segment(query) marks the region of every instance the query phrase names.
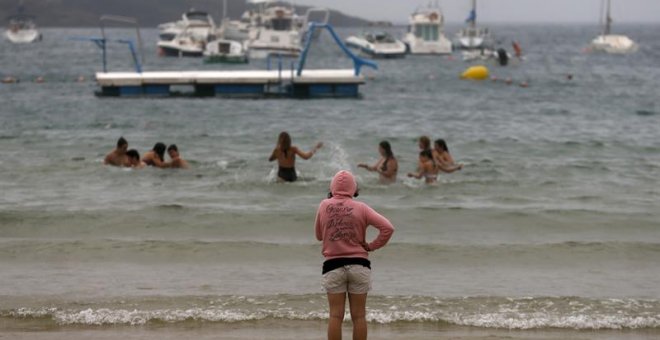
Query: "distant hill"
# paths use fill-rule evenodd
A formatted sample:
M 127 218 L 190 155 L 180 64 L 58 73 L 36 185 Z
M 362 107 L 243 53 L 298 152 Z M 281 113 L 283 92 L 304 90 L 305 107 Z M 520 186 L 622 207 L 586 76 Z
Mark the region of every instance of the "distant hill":
M 222 0 L 24 0 L 25 12 L 36 16 L 37 25 L 43 27 L 97 27 L 100 15 L 108 14 L 136 17 L 142 27 L 155 27 L 161 23 L 178 20 L 183 12 L 191 8 L 208 11 L 218 22 L 221 15 Z M 336 26 L 367 26 L 370 22 L 360 18 L 347 15 L 337 11 L 331 11 L 330 23 Z M 231 18 L 238 18 L 251 6 L 246 5 L 245 0 L 228 0 L 228 13 Z M 4 18 L 16 12 L 19 0 L 0 0 L 0 18 Z M 296 13 L 303 14 L 309 6 L 296 6 Z

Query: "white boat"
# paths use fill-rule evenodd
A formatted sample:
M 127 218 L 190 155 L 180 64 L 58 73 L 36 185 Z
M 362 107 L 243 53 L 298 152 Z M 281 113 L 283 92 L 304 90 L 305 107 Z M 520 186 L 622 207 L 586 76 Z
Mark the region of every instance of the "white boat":
M 13 15 L 9 17 L 9 24 L 5 34 L 8 40 L 14 43 L 31 43 L 42 40 L 42 36 L 39 31 L 38 31 L 34 22 L 34 17 L 29 15 L 24 14 L 23 1 L 21 1 L 18 8 L 17 14 Z
M 270 55 L 280 55 L 284 56 L 297 57 L 300 53 L 302 49 L 301 42 L 301 36 L 299 28 L 295 23 L 295 14 L 292 6 L 288 7 L 282 6 L 271 0 L 249 0 L 248 3 L 257 5 L 257 10 L 252 15 L 252 22 L 248 39 L 244 43 L 245 48 L 248 52 L 250 59 L 266 59 Z
M 615 35 L 611 34 L 611 25 L 612 21 L 610 9 L 611 5 L 611 1 L 607 0 L 607 7 L 604 21 L 605 21 L 602 34 L 596 37 L 591 43 L 590 48 L 592 51 L 603 52 L 611 54 L 624 54 L 636 52 L 638 49 L 638 45 L 630 38 L 624 35 Z
M 401 41 L 394 38 L 393 36 L 386 32 L 376 32 L 372 33 L 367 33 L 362 36 L 351 36 L 346 39 L 346 45 L 353 48 L 359 49 L 362 53 L 370 56 L 374 58 L 404 58 L 407 51 L 406 45 Z
M 247 54 L 243 47 L 242 43 L 236 41 L 223 39 L 218 39 L 208 43 L 204 52 L 205 62 L 208 63 L 247 63 L 248 61 Z
M 466 21 L 469 25 L 458 32 L 456 39 L 457 41 L 457 46 L 462 49 L 481 49 L 490 47 L 491 43 L 491 36 L 488 28 L 478 27 L 476 23 L 477 18 L 476 5 L 477 7 L 476 0 L 472 0 L 472 8 Z
M 182 15 L 182 20 L 174 22 L 159 25 L 160 33 L 160 40 L 158 44 L 160 54 L 164 56 L 189 57 L 202 57 L 207 42 L 215 39 L 217 29 L 212 17 L 208 13 L 192 9 Z
M 410 16 L 410 24 L 408 33 L 404 37 L 403 42 L 408 46 L 408 51 L 412 54 L 452 54 L 452 42 L 444 35 L 444 17 L 441 11 L 437 8 L 428 8 L 428 9 L 417 11 Z
M 250 21 L 245 19 L 239 20 L 223 20 L 221 28 L 222 35 L 227 39 L 238 41 L 244 41 L 249 39 L 250 26 Z
M 241 42 L 229 39 L 226 38 L 227 28 L 230 19 L 227 16 L 227 0 L 223 0 L 223 16 L 219 39 L 214 40 L 207 43 L 203 54 L 205 58 L 205 63 L 247 63 L 248 61 L 247 54 Z

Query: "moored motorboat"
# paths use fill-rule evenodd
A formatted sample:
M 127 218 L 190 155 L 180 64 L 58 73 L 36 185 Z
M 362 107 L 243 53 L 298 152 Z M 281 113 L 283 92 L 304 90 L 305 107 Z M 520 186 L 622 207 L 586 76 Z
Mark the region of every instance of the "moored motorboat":
M 266 59 L 270 55 L 280 55 L 284 56 L 297 57 L 302 51 L 300 29 L 295 23 L 295 14 L 292 6 L 283 6 L 271 0 L 251 0 L 248 2 L 257 5 L 257 9 L 253 16 L 253 23 L 250 28 L 249 37 L 244 43 L 245 48 L 248 52 L 250 59 Z
M 403 42 L 407 45 L 408 51 L 412 54 L 452 54 L 452 42 L 444 35 L 444 18 L 442 12 L 437 8 L 428 8 L 426 9 L 417 11 L 410 16 L 408 33 L 404 37 Z
M 205 58 L 204 61 L 207 63 L 247 63 L 248 59 L 247 54 L 243 47 L 242 43 L 236 41 L 223 39 L 217 39 L 206 44 L 206 48 L 203 54 Z
M 390 34 L 386 32 L 375 32 L 371 33 L 367 33 L 361 36 L 351 36 L 346 39 L 347 46 L 360 50 L 364 54 L 368 55 L 374 58 L 401 58 L 405 57 L 407 49 L 405 44 L 401 41 L 396 39 Z
M 206 12 L 191 9 L 191 10 L 183 14 L 180 21 L 159 25 L 160 32 L 159 36 L 160 40 L 157 45 L 161 56 L 188 57 L 202 57 L 207 42 L 216 38 L 216 25 L 211 16 Z
M 24 13 L 23 1 L 21 1 L 19 5 L 17 13 L 9 17 L 9 23 L 5 34 L 8 40 L 14 43 L 20 44 L 23 43 L 33 43 L 42 39 L 42 34 L 38 31 L 34 22 L 34 16 L 29 15 Z

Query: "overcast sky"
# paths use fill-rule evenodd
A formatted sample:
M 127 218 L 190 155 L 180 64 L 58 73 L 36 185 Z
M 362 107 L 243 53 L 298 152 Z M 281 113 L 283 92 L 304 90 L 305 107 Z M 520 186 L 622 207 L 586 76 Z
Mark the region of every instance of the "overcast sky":
M 598 22 L 601 0 L 477 0 L 478 21 L 489 22 L 541 22 L 545 23 L 580 22 Z M 405 23 L 409 14 L 419 6 L 425 7 L 430 1 L 426 0 L 293 0 L 297 4 L 321 6 L 339 10 L 346 13 L 372 20 L 385 20 L 397 23 Z M 616 22 L 643 22 L 660 23 L 660 0 L 612 0 L 612 16 Z M 440 7 L 444 11 L 447 22 L 461 22 L 466 18 L 471 4 L 471 0 L 439 0 Z

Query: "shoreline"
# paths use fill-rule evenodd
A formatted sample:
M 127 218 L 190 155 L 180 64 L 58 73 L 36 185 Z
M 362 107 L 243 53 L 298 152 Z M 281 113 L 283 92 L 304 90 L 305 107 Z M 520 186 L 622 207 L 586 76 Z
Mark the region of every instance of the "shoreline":
M 0 322 L 0 338 L 23 340 L 28 339 L 44 340 L 67 339 L 73 340 L 82 339 L 119 339 L 125 340 L 138 339 L 215 339 L 219 338 L 240 340 L 247 339 L 320 339 L 325 338 L 327 324 L 326 320 L 306 321 L 297 321 L 274 319 L 229 323 L 187 322 L 182 324 L 154 323 L 142 326 L 55 326 L 50 323 L 44 325 L 43 320 L 35 319 L 13 320 L 2 318 Z M 519 330 L 493 329 L 449 325 L 442 323 L 425 323 L 406 322 L 395 324 L 369 324 L 369 339 L 417 340 L 432 339 L 459 339 L 466 340 L 489 339 L 533 339 L 537 340 L 586 339 L 598 340 L 621 339 L 657 339 L 660 335 L 660 329 L 592 330 L 557 329 Z M 350 339 L 351 323 L 345 321 L 343 329 L 344 338 Z

